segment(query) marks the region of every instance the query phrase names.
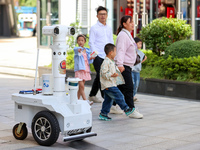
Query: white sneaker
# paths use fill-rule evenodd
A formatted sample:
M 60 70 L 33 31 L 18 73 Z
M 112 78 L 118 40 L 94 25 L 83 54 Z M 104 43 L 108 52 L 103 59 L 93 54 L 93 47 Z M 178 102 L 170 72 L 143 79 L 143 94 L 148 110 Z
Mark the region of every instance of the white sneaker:
M 113 106 L 113 104 L 110 110 L 110 113 L 115 114 L 123 114 L 123 110 L 120 109 L 119 106 L 115 105 L 117 106 Z
M 89 105 L 92 105 L 93 103 L 93 101 L 85 100 L 87 101 Z
M 100 101 L 96 96 L 92 96 L 88 98 L 89 100 L 94 102 L 95 103 L 102 103 L 101 99 Z
M 130 118 L 142 119 L 143 117 L 143 115 L 141 114 L 135 109 L 132 114 L 129 115 Z

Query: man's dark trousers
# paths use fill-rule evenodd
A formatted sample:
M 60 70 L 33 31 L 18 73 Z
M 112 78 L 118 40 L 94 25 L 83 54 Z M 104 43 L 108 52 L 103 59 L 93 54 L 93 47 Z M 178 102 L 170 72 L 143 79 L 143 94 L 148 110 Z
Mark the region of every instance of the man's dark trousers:
M 101 92 L 100 77 L 100 70 L 101 64 L 102 64 L 104 59 L 103 59 L 98 56 L 94 59 L 93 64 L 94 68 L 96 72 L 96 76 L 93 83 L 92 88 L 89 95 L 90 97 L 92 96 L 96 96 L 97 93 L 100 88 L 102 98 L 104 98 L 104 94 L 102 90 Z

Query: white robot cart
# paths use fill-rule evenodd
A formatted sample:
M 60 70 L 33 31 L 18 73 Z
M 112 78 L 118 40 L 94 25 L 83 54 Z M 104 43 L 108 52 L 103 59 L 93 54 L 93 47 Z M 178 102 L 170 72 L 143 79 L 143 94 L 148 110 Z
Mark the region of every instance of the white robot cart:
M 91 132 L 92 126 L 92 114 L 90 108 L 92 107 L 85 101 L 81 100 L 77 100 L 77 93 L 78 83 L 79 79 L 75 78 L 68 78 L 69 88 L 69 94 L 66 94 L 65 88 L 66 66 L 66 52 L 67 48 L 66 41 L 66 35 L 73 35 L 76 29 L 61 25 L 54 25 L 52 26 L 47 26 L 43 27 L 42 32 L 44 35 L 48 35 L 53 37 L 53 45 L 50 46 L 52 50 L 52 75 L 43 75 L 43 89 L 42 93 L 38 94 L 13 94 L 12 98 L 15 102 L 15 120 L 20 124 L 16 124 L 13 128 L 13 134 L 16 139 L 20 140 L 24 140 L 27 136 L 28 132 L 26 126 L 30 127 L 32 131 L 32 135 L 37 143 L 44 146 L 50 146 L 56 142 L 61 132 L 63 136 L 63 141 L 77 140 L 81 140 L 87 137 L 96 136 L 96 133 Z

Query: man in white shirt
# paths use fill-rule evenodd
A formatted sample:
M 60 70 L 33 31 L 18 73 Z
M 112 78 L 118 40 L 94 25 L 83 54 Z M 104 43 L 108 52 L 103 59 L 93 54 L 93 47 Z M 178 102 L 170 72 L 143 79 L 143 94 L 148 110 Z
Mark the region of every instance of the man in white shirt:
M 91 27 L 89 35 L 89 45 L 92 52 L 96 50 L 98 54 L 94 60 L 93 64 L 96 72 L 96 78 L 95 78 L 93 83 L 92 88 L 89 95 L 89 100 L 95 102 L 102 102 L 96 96 L 97 93 L 100 88 L 101 91 L 100 81 L 100 77 L 99 75 L 100 71 L 100 67 L 106 55 L 104 51 L 104 48 L 106 44 L 111 43 L 113 44 L 114 43 L 113 39 L 113 35 L 111 27 L 110 27 L 106 24 L 107 16 L 107 10 L 105 7 L 99 6 L 97 9 L 97 16 L 98 20 L 96 24 Z M 104 97 L 103 95 L 104 95 L 102 91 L 101 92 L 101 96 Z

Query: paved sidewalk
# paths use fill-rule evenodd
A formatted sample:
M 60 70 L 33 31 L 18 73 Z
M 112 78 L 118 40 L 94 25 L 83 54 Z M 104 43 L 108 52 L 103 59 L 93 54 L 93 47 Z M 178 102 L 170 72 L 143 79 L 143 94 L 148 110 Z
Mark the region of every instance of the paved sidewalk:
M 56 143 L 50 147 L 39 146 L 34 140 L 29 128 L 29 135 L 25 140 L 21 141 L 15 139 L 12 134 L 12 128 L 16 123 L 14 120 L 14 103 L 11 99 L 11 94 L 16 93 L 20 90 L 33 88 L 34 80 L 33 78 L 29 78 L 0 74 L 0 147 L 1 150 L 13 150 L 17 149 L 30 150 L 47 150 L 51 149 L 56 150 L 56 149 L 83 150 L 125 150 L 200 150 L 200 102 L 194 101 L 188 99 L 172 98 L 153 95 L 138 94 L 137 96 L 139 100 L 135 103 L 144 117 L 143 119 L 133 119 L 129 118 L 124 115 L 118 115 L 110 114 L 113 120 L 109 122 L 98 120 L 98 116 L 102 104 L 96 103 L 92 106 L 93 118 L 93 132 L 99 134 L 95 137 L 86 138 L 84 141 L 62 142 L 60 137 Z M 86 94 L 88 95 L 91 87 L 86 87 Z M 99 93 L 97 97 L 101 97 Z
M 20 38 L 19 37 L 5 38 L 0 37 L 0 49 L 1 53 L 0 58 L 0 73 L 14 74 L 17 75 L 33 77 L 35 76 L 35 72 L 37 55 L 37 39 L 36 37 L 32 37 Z M 39 57 L 38 66 L 46 66 L 50 64 L 51 63 L 52 57 L 51 53 L 52 53 L 51 49 L 47 48 L 46 49 L 42 48 L 40 49 L 39 50 Z

